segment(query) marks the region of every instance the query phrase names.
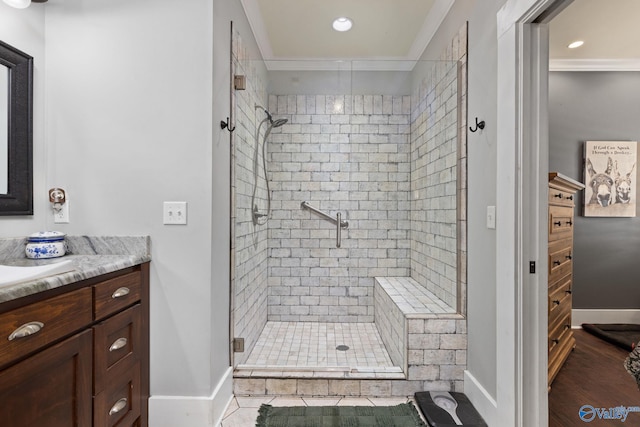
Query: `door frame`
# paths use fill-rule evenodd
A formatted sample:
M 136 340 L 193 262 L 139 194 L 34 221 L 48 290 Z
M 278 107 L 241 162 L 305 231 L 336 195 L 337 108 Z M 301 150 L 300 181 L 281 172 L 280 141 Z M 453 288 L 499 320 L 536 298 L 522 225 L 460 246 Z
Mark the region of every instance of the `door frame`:
M 498 58 L 497 123 L 497 216 L 503 226 L 497 228 L 496 271 L 497 315 L 497 386 L 496 395 L 498 424 L 527 427 L 548 427 L 547 359 L 547 242 L 546 223 L 548 168 L 548 22 L 573 0 L 507 0 L 497 15 Z M 530 272 L 530 262 L 535 262 L 535 273 Z

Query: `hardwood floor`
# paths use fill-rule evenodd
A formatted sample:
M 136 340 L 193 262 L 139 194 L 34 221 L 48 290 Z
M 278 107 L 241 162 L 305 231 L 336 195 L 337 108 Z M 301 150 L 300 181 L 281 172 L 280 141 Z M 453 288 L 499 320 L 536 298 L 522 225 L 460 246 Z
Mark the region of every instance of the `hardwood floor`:
M 590 405 L 595 408 L 608 408 L 640 406 L 640 392 L 634 380 L 623 367 L 623 362 L 629 353 L 582 330 L 575 330 L 576 346 L 554 381 L 549 396 L 549 427 L 596 426 L 640 426 L 640 413 L 630 412 L 624 424 L 620 419 L 604 420 L 597 416 L 590 422 L 583 421 L 578 414 L 582 405 Z

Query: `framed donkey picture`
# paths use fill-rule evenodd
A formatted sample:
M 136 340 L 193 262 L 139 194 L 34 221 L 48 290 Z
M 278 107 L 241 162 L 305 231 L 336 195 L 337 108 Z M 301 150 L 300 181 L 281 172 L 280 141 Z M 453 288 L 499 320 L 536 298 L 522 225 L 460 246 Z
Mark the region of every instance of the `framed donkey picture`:
M 586 187 L 584 193 L 584 215 L 598 217 L 636 217 L 636 197 L 637 141 L 585 141 L 585 149 L 584 179 Z

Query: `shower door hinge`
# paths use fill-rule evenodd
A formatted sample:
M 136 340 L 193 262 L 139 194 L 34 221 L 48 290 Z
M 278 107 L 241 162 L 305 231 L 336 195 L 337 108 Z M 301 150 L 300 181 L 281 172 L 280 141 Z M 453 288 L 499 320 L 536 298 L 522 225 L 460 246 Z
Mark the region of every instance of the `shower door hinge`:
M 233 341 L 233 351 L 236 352 L 244 352 L 244 338 L 234 338 Z

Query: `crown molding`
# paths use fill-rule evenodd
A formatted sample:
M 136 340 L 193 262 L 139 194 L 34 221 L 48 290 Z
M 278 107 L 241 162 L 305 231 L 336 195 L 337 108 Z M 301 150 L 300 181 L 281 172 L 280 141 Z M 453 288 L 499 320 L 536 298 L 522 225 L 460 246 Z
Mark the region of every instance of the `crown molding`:
M 350 58 L 279 58 L 274 56 L 273 51 L 257 0 L 241 0 L 242 6 L 267 69 L 268 71 L 340 70 L 367 71 L 411 71 L 416 64 L 456 0 L 435 0 L 433 5 L 423 25 L 417 35 L 406 57 L 356 59 Z
M 549 64 L 550 71 L 640 71 L 640 59 L 550 59 Z
M 257 0 L 241 0 L 241 3 L 248 21 L 261 54 L 263 58 L 273 58 L 273 51 L 271 46 L 266 28 L 263 21 L 261 12 Z
M 418 60 L 421 56 L 444 20 L 449 11 L 454 4 L 454 0 L 435 0 L 434 4 L 430 10 L 408 53 L 407 59 L 414 60 Z
M 314 58 L 300 59 L 279 60 L 265 60 L 265 66 L 270 71 L 411 71 L 419 61 L 412 61 L 394 58 L 384 58 L 361 60 L 363 59 L 320 59 Z

